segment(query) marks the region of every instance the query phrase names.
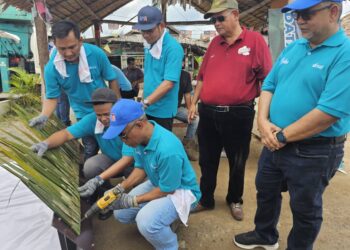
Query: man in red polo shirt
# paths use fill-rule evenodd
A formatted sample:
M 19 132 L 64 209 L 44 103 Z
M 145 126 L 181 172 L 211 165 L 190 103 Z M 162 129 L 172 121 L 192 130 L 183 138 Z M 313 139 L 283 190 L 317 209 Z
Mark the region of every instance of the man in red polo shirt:
M 200 120 L 198 125 L 199 157 L 199 162 L 202 174 L 200 184 L 202 197 L 195 212 L 211 209 L 215 207 L 214 193 L 216 185 L 216 178 L 222 149 L 224 148 L 229 162 L 229 185 L 226 200 L 234 219 L 243 220 L 242 199 L 244 184 L 245 163 L 248 157 L 251 134 L 254 118 L 254 99 L 259 95 L 261 83 L 271 68 L 271 56 L 266 43 L 259 33 L 247 30 L 239 25 L 239 18 L 238 3 L 234 0 L 214 0 L 210 9 L 203 18 L 209 18 L 214 25 L 219 35 L 213 39 L 206 53 L 197 78 L 198 82 L 189 113 L 189 119 L 194 117 L 196 110 L 196 104 L 200 98 L 199 109 Z

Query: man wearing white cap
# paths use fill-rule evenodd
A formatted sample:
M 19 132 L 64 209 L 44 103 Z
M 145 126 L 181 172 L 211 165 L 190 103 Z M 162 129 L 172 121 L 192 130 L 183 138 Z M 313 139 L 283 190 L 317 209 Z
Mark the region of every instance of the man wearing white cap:
M 278 248 L 279 233 L 277 229 L 281 208 L 282 199 L 281 192 L 287 187 L 290 197 L 290 205 L 293 216 L 293 226 L 288 237 L 287 250 L 311 250 L 321 227 L 322 221 L 322 195 L 330 180 L 334 176 L 343 156 L 344 141 L 350 129 L 350 41 L 340 27 L 339 23 L 342 7 L 342 0 L 325 1 L 319 0 L 297 0 L 282 8 L 282 12 L 291 11 L 300 28 L 303 38 L 298 40 L 291 44 L 281 53 L 272 70 L 263 83 L 259 104 L 258 125 L 264 147 L 258 164 L 258 170 L 256 178 L 257 198 L 257 207 L 254 231 L 234 236 L 234 243 L 244 249 L 252 249 L 258 247 L 271 250 Z

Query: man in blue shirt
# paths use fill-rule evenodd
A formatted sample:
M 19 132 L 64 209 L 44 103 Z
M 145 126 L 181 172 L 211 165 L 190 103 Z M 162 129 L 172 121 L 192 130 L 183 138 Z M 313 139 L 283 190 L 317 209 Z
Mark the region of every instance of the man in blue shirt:
M 33 145 L 32 148 L 40 157 L 49 149 L 57 147 L 72 139 L 78 139 L 88 135 L 90 136 L 94 136 L 100 148 L 102 153 L 89 158 L 84 164 L 83 171 L 85 178 L 89 181 L 79 189 L 82 197 L 86 197 L 92 195 L 97 188 L 104 183 L 104 181 L 118 174 L 122 173 L 127 176 L 132 171 L 133 155 L 133 149 L 124 144 L 119 137 L 112 140 L 106 140 L 102 138 L 103 135 L 109 126 L 110 120 L 110 111 L 113 104 L 118 100 L 115 94 L 111 89 L 105 88 L 98 88 L 92 95 L 90 103 L 92 103 L 95 112 L 87 115 L 77 123 L 53 134 L 44 141 Z
M 84 117 L 84 116 L 93 112 L 92 104 L 85 103 L 86 100 L 90 100 L 92 92 L 98 88 L 106 87 L 105 80 L 109 81 L 109 87 L 116 93 L 117 97 L 120 97 L 119 87 L 115 79 L 116 75 L 107 57 L 103 51 L 95 45 L 83 44 L 79 28 L 76 23 L 66 20 L 55 23 L 52 27 L 52 35 L 56 49 L 53 51 L 49 61 L 46 65 L 44 74 L 46 91 L 46 95 L 41 114 L 30 121 L 30 126 L 43 127 L 57 106 L 57 101 L 62 89 L 67 95 L 71 106 L 78 121 Z M 97 153 L 98 149 L 96 142 L 92 137 L 84 137 L 83 142 L 85 149 L 85 160 Z
M 102 138 L 108 139 L 112 139 L 119 136 L 126 144 L 134 148 L 135 168 L 128 178 L 121 183 L 116 188 L 121 194 L 120 198 L 113 203 L 110 208 L 115 210 L 114 215 L 122 223 L 136 223 L 141 234 L 152 244 L 155 249 L 178 249 L 177 235 L 170 229 L 170 224 L 179 218 L 185 224 L 187 223 L 189 212 L 198 202 L 201 195 L 194 171 L 187 157 L 183 147 L 179 139 L 173 134 L 153 121 L 148 121 L 143 110 L 142 104 L 129 99 L 120 99 L 113 107 L 111 113 L 111 125 Z M 130 188 L 134 188 L 127 194 L 123 191 Z M 149 179 L 143 182 L 146 177 Z
M 255 247 L 262 247 L 266 249 L 277 249 L 279 235 L 277 229 L 282 199 L 281 192 L 287 188 L 290 195 L 290 205 L 293 215 L 293 227 L 288 236 L 287 249 L 296 249 L 311 250 L 318 234 L 322 223 L 322 195 L 330 180 L 334 175 L 342 159 L 344 143 L 346 136 L 350 129 L 350 41 L 340 27 L 339 23 L 342 7 L 342 0 L 296 0 L 282 8 L 282 12 L 291 11 L 299 26 L 304 38 L 296 41 L 290 45 L 283 51 L 263 85 L 259 103 L 258 125 L 264 148 L 260 157 L 256 179 L 257 197 L 257 209 L 255 217 L 255 230 L 235 236 L 234 241 L 236 245 L 244 249 L 251 249 Z
M 162 126 L 171 131 L 172 130 L 173 118 L 177 112 L 177 102 L 179 86 L 179 82 L 182 65 L 182 61 L 184 54 L 182 47 L 170 34 L 165 31 L 165 24 L 162 18 L 162 14 L 158 8 L 149 6 L 145 6 L 138 12 L 138 23 L 132 28 L 140 30 L 142 35 L 146 42 L 145 48 L 144 75 L 144 98 L 143 103 L 146 109 L 146 114 L 149 119 L 155 121 Z

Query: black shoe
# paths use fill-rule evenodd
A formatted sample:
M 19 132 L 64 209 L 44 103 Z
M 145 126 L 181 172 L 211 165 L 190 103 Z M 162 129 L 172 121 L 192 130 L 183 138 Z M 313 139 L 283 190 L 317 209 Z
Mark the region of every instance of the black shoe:
M 106 211 L 100 211 L 98 215 L 99 220 L 106 220 L 113 214 L 113 210 L 107 210 L 109 211 L 104 212 Z
M 261 239 L 256 235 L 255 231 L 251 231 L 249 232 L 240 234 L 235 236 L 233 239 L 235 245 L 243 249 L 253 249 L 258 247 L 262 248 L 266 250 L 274 250 L 278 249 L 279 245 L 278 242 L 272 244 L 266 241 Z

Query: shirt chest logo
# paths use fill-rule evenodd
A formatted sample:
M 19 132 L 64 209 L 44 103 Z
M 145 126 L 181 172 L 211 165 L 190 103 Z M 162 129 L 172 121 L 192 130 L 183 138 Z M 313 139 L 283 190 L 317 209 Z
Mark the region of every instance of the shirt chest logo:
M 249 47 L 245 46 L 242 47 L 238 49 L 238 54 L 241 55 L 246 56 L 250 55 L 250 53 L 251 49 Z
M 289 60 L 288 59 L 284 57 L 283 59 L 282 57 L 281 64 L 285 65 L 289 64 Z
M 318 64 L 320 63 L 316 63 L 312 65 L 312 68 L 315 68 L 321 70 L 324 68 L 324 65 Z

